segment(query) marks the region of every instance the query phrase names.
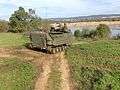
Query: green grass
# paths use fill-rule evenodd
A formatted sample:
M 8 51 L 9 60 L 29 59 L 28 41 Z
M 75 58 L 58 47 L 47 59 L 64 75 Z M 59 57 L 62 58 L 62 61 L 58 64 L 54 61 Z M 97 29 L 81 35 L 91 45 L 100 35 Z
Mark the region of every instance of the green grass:
M 98 41 L 94 42 L 83 44 L 71 46 L 66 52 L 66 55 L 68 59 L 70 66 L 71 73 L 71 77 L 75 82 L 74 84 L 76 89 L 79 90 L 120 90 L 120 41 Z
M 0 47 L 13 47 L 22 46 L 27 42 L 27 38 L 25 38 L 22 34 L 8 33 L 0 33 Z
M 60 64 L 59 61 L 55 60 L 53 64 L 52 62 L 50 77 L 49 75 L 48 84 L 48 88 L 47 86 L 48 90 L 61 90 L 61 80 L 60 76 L 61 78 L 61 73 L 59 69 L 60 68 Z
M 0 59 L 0 90 L 33 90 L 34 86 L 34 82 L 36 78 L 37 73 L 37 69 L 36 69 L 35 65 L 31 64 L 33 63 L 23 61 L 15 58 L 9 59 L 7 59 L 3 58 L 5 59 Z

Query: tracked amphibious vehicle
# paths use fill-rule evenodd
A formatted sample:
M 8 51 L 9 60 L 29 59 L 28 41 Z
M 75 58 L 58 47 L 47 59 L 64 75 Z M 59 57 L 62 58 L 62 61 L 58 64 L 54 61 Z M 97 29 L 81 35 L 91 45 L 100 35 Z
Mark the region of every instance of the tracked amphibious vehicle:
M 27 45 L 31 48 L 37 48 L 43 50 L 43 49 L 50 53 L 55 53 L 63 51 L 65 49 L 70 45 L 71 45 L 73 39 L 73 35 L 72 35 L 71 31 L 64 27 L 60 27 L 60 26 L 58 27 L 51 27 L 51 30 L 47 32 L 41 31 L 43 30 L 39 31 L 34 31 L 30 32 L 29 36 L 30 40 L 30 43 Z

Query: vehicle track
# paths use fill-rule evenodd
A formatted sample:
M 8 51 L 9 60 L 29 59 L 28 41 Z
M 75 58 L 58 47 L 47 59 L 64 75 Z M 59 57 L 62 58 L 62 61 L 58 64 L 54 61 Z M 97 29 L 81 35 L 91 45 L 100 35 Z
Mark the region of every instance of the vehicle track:
M 60 64 L 61 62 L 60 66 L 61 76 L 62 81 L 61 84 L 62 90 L 70 90 L 70 85 L 69 81 L 70 83 L 69 76 L 69 67 L 67 61 L 64 56 L 64 52 L 61 52 L 60 55 L 60 62 L 61 60 Z
M 52 64 L 53 62 L 54 64 L 54 60 L 56 60 L 60 63 L 61 81 L 61 90 L 70 90 L 70 86 L 69 73 L 69 67 L 67 61 L 64 56 L 64 52 L 62 52 L 55 54 L 47 54 L 39 52 L 33 51 L 34 50 L 24 49 L 19 49 L 21 50 L 15 49 L 8 49 L 0 48 L 0 57 L 5 57 L 9 58 L 7 57 L 13 58 L 11 57 L 25 58 L 27 61 L 27 59 L 32 61 L 32 62 L 36 63 L 36 64 L 40 71 L 41 69 L 39 68 L 42 68 L 42 73 L 39 74 L 35 84 L 35 89 L 33 90 L 46 90 L 46 89 L 48 82 L 47 84 L 48 81 L 50 71 L 51 73 L 51 68 L 50 68 Z
M 56 61 L 59 61 L 60 65 L 61 79 L 61 90 L 70 90 L 69 75 L 69 67 L 67 61 L 64 56 L 64 52 L 62 52 L 60 53 L 48 55 L 49 58 L 46 59 L 50 59 L 46 61 L 48 62 L 43 63 L 46 65 L 43 65 L 43 70 L 44 68 L 43 72 L 38 79 L 35 86 L 35 90 L 47 90 L 45 89 L 49 90 L 47 88 L 47 84 L 49 76 L 49 74 L 51 71 L 50 67 L 52 64 L 53 62 L 54 64 L 54 60 L 57 59 L 59 59 Z
M 51 68 L 50 67 L 52 63 L 52 61 L 53 61 L 51 56 L 49 56 L 49 61 L 47 60 L 44 62 L 42 68 L 43 70 L 42 74 L 39 75 L 35 85 L 35 90 L 45 90 L 46 86 L 47 88 L 47 83 L 49 76 L 50 71 L 51 73 Z

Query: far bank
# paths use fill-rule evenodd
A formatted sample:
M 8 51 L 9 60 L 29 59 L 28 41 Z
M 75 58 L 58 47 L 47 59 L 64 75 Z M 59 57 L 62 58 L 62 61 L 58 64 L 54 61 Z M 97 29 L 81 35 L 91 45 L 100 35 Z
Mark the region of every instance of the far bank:
M 101 21 L 97 22 L 93 21 L 95 22 L 77 22 L 71 23 L 67 23 L 68 28 L 79 28 L 77 29 L 82 28 L 93 27 L 91 28 L 98 26 L 100 24 L 105 24 L 111 27 L 120 27 L 120 21 Z

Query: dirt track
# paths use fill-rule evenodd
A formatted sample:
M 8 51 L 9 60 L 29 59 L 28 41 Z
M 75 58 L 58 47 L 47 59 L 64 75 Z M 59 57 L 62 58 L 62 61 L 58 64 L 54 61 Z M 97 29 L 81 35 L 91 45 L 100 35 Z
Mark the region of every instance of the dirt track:
M 35 90 L 45 90 L 46 88 L 49 76 L 50 71 L 51 73 L 51 68 L 50 68 L 55 59 L 59 59 L 60 63 L 60 67 L 61 77 L 62 81 L 61 79 L 61 90 L 70 90 L 69 77 L 69 68 L 67 62 L 67 61 L 64 57 L 64 52 L 59 53 L 55 54 L 47 54 L 40 52 L 35 51 L 27 49 L 8 49 L 0 48 L 0 57 L 8 57 L 6 58 L 10 57 L 10 58 L 12 57 L 23 58 L 27 60 L 29 60 L 35 63 L 40 70 L 41 70 L 42 67 L 42 72 L 38 77 L 35 84 Z
M 52 61 L 51 56 L 49 62 L 48 61 L 43 63 L 43 68 L 42 66 L 43 70 L 43 71 L 41 75 L 40 74 L 36 82 L 35 86 L 35 90 L 45 90 L 46 86 L 47 86 L 47 82 L 49 77 L 49 73 L 51 72 L 50 66 Z
M 60 68 L 62 81 L 61 83 L 62 87 L 61 85 L 62 89 L 63 90 L 70 90 L 70 86 L 69 81 L 70 83 L 69 78 L 69 67 L 67 61 L 64 56 L 64 52 L 60 53 L 60 59 L 61 63 Z

